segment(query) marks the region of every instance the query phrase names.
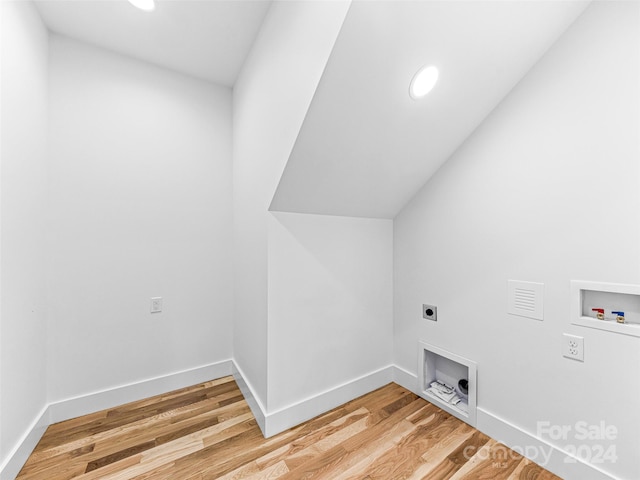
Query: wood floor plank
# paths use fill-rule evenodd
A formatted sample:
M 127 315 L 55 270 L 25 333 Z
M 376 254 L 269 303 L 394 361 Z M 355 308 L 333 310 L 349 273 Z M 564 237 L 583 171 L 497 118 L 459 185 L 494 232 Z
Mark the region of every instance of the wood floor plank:
M 389 478 L 408 478 L 425 463 L 421 456 L 427 452 L 443 438 L 454 430 L 459 422 L 444 411 L 438 411 L 424 419 L 392 449 L 379 456 L 363 473 L 367 475 L 373 480 L 385 480 Z
M 480 448 L 474 448 L 472 456 L 468 457 L 469 454 L 463 449 L 465 461 L 464 462 L 456 461 L 451 462 L 459 466 L 454 473 L 446 477 L 450 480 L 459 480 L 459 479 L 469 475 L 478 465 L 483 466 L 489 456 L 490 449 L 498 443 L 494 439 L 489 439 L 483 445 L 479 442 L 469 443 L 466 447 L 472 446 Z M 481 438 L 479 436 L 475 435 L 473 435 L 477 439 Z
M 174 416 L 161 414 L 101 433 L 85 437 L 84 441 L 91 441 L 90 445 L 74 450 L 70 453 L 82 452 L 65 461 L 77 471 L 77 464 L 88 463 L 87 468 L 97 462 L 101 464 L 112 463 L 118 458 L 124 458 L 138 452 L 152 448 L 167 442 L 175 438 L 181 438 L 189 433 L 201 431 L 211 426 L 240 415 L 246 415 L 250 412 L 247 404 L 243 400 L 230 405 L 220 406 L 215 398 L 203 402 L 208 411 L 202 407 L 188 409 L 187 413 L 192 416 L 187 416 L 182 409 L 177 409 Z M 60 458 L 55 456 L 48 459 L 49 469 L 54 468 Z M 28 473 L 33 467 L 32 462 L 27 462 L 22 473 Z M 39 469 L 45 469 L 45 462 L 36 463 Z M 79 439 L 66 445 L 77 446 Z M 46 450 L 40 450 L 39 457 L 43 456 Z M 37 461 L 39 455 L 33 455 Z M 253 418 L 250 414 L 247 418 Z
M 395 448 L 401 440 L 408 434 L 416 428 L 411 422 L 404 420 L 394 425 L 381 436 L 362 446 L 361 452 L 361 460 L 352 462 L 351 465 L 345 463 L 343 472 L 335 472 L 334 480 L 354 480 L 363 478 L 363 472 L 369 470 L 374 463 L 387 452 Z
M 320 427 L 308 434 L 304 435 L 285 445 L 264 455 L 256 460 L 256 464 L 263 469 L 274 463 L 287 459 L 289 465 L 296 456 L 299 456 L 308 448 L 328 437 L 343 428 L 365 419 L 371 413 L 366 408 L 362 408 L 346 414 L 322 427 Z
M 508 478 L 508 480 L 561 480 L 559 477 L 545 470 L 540 466 L 526 458 L 522 458 L 521 462 Z
M 435 480 L 446 480 L 452 477 L 481 449 L 490 441 L 489 437 L 478 431 L 474 431 L 470 436 L 455 449 L 442 461 L 430 471 L 427 478 Z
M 282 476 L 283 480 L 334 478 L 345 468 L 350 468 L 355 464 L 363 460 L 366 455 L 362 445 L 369 443 L 388 432 L 392 427 L 420 409 L 424 407 L 424 401 L 415 397 L 409 400 L 404 394 L 399 401 L 395 401 L 390 404 L 371 414 L 368 427 L 365 431 L 353 436 L 309 462 L 294 469 L 289 474 Z
M 119 409 L 104 411 L 99 417 L 93 418 L 85 424 L 77 424 L 73 421 L 58 423 L 48 428 L 47 434 L 38 445 L 37 451 L 47 450 L 62 443 L 69 444 L 77 440 L 81 442 L 93 436 L 127 426 L 137 422 L 146 421 L 151 417 L 160 416 L 169 412 L 178 410 L 182 407 L 191 407 L 212 398 L 213 394 L 218 392 L 214 389 L 221 387 L 214 386 L 206 388 L 199 387 L 192 393 L 186 392 L 170 397 L 159 397 L 159 402 L 154 405 L 147 405 L 147 400 L 140 408 L 133 403 Z M 120 411 L 120 414 L 113 414 L 114 411 Z M 234 388 L 231 383 L 229 388 Z
M 452 476 L 450 480 L 460 480 L 466 478 L 476 478 L 480 480 L 484 479 L 507 480 L 511 474 L 516 468 L 523 458 L 520 455 L 491 439 L 487 444 L 477 451 L 475 455 L 468 461 Z
M 403 479 L 454 480 L 481 479 L 504 480 L 562 480 L 400 386 L 392 383 L 268 439 L 264 438 L 233 377 L 225 377 L 152 397 L 50 426 L 19 474 L 17 480 L 301 480 L 398 480 Z
M 287 456 L 285 463 L 290 470 L 292 470 L 311 461 L 334 448 L 342 444 L 343 441 L 366 430 L 367 428 L 367 419 L 364 418 L 316 442 L 309 445 L 302 450 L 294 454 Z
M 276 478 L 288 472 L 288 469 L 284 461 L 278 461 L 266 468 L 262 469 L 258 466 L 256 462 L 252 462 L 245 464 L 230 472 L 218 478 L 218 480 L 237 480 L 241 479 L 245 480 L 249 478 L 257 479 L 264 478 Z
M 421 457 L 422 462 L 412 473 L 408 478 L 411 480 L 420 480 L 430 478 L 431 472 L 446 459 L 448 455 L 462 444 L 467 441 L 474 432 L 473 428 L 466 424 L 461 422 L 457 422 L 455 418 L 451 417 L 440 425 L 439 428 L 446 429 L 453 428 L 440 437 L 438 441 L 429 448 Z

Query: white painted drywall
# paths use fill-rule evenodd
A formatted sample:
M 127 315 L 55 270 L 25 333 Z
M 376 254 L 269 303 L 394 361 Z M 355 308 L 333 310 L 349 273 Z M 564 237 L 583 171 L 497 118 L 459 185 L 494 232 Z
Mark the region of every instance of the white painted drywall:
M 46 24 L 52 31 L 133 58 L 149 62 L 162 67 L 224 86 L 232 87 L 270 4 L 270 0 L 246 1 L 176 1 L 160 2 L 152 15 L 141 14 L 126 1 L 41 1 L 37 0 L 37 8 Z
M 233 304 L 232 269 L 231 90 L 168 71 L 58 36 L 52 36 L 50 74 L 50 192 L 48 290 L 49 315 L 50 401 L 57 401 L 228 359 L 232 356 L 232 326 Z M 163 313 L 150 314 L 150 297 L 163 296 Z
M 393 222 L 388 220 L 286 213 L 274 212 L 269 222 L 268 298 L 269 302 L 269 392 L 268 403 L 271 410 L 279 410 L 390 365 L 392 361 L 392 254 Z
M 348 8 L 350 2 L 297 2 L 277 1 L 272 5 L 250 54 L 234 87 L 233 102 L 233 166 L 235 289 L 234 357 L 248 384 L 263 407 L 267 409 L 267 223 L 269 216 L 268 208 Z
M 1 75 L 0 188 L 1 273 L 0 344 L 0 466 L 4 463 L 10 453 L 37 420 L 46 404 L 45 235 L 46 190 L 47 90 L 48 34 L 31 2 L 0 2 L 1 16 Z
M 354 1 L 345 21 L 273 200 L 271 209 L 308 213 L 362 217 L 393 218 L 439 167 L 473 131 L 585 8 L 587 1 L 423 1 Z M 411 98 L 407 90 L 412 77 L 424 64 L 434 64 L 440 71 L 440 79 L 430 95 L 418 101 Z
M 640 284 L 640 179 L 639 174 L 640 40 L 639 5 L 634 2 L 594 2 L 481 126 L 395 219 L 394 264 L 395 364 L 415 373 L 417 340 L 427 341 L 478 363 L 478 407 L 536 435 L 539 421 L 573 428 L 566 438 L 552 439 L 548 434 L 541 437 L 560 447 L 584 445 L 592 465 L 623 479 L 640 478 L 640 466 L 637 455 L 640 442 L 640 339 L 570 325 L 570 279 Z M 544 282 L 544 321 L 507 315 L 507 283 L 509 279 Z M 615 439 L 585 440 L 576 438 L 575 424 L 581 421 L 594 426 L 603 421 L 619 430 Z M 562 358 L 561 351 L 562 332 L 584 336 L 585 363 Z M 618 460 L 597 462 L 595 444 L 608 448 L 613 444 Z M 438 323 L 421 320 L 421 303 L 438 305 Z M 564 478 L 573 478 L 567 463 Z

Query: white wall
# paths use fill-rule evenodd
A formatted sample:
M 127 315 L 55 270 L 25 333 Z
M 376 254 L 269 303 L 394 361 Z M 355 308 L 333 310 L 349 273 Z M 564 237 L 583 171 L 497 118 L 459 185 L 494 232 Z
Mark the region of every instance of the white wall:
M 267 409 L 267 234 L 268 208 L 347 10 L 350 2 L 298 2 L 276 1 L 272 5 L 234 89 L 233 100 L 233 152 L 235 287 L 234 357 L 246 380 L 263 409 Z
M 47 68 L 48 34 L 31 2 L 3 1 L 0 5 L 1 26 L 0 77 L 1 92 L 0 171 L 1 264 L 0 353 L 0 467 L 39 416 L 46 404 L 45 238 L 47 105 Z
M 592 464 L 623 479 L 640 478 L 637 450 L 640 440 L 640 417 L 637 406 L 640 395 L 640 339 L 570 325 L 570 279 L 640 284 L 639 107 L 640 28 L 637 2 L 599 2 L 593 3 L 551 50 L 395 219 L 394 254 L 395 364 L 416 373 L 418 340 L 426 341 L 478 362 L 478 407 L 536 436 L 538 420 L 574 427 L 577 421 L 615 426 L 619 433 L 614 440 L 579 441 L 570 435 L 565 441 L 542 437 L 561 448 L 568 444 L 615 445 L 618 461 Z M 508 279 L 544 282 L 544 322 L 506 314 L 506 288 Z M 561 357 L 561 336 L 564 331 L 585 337 L 585 363 L 580 363 Z M 438 305 L 438 323 L 423 321 L 419 315 L 422 302 Z M 567 469 L 565 478 L 574 478 Z
M 48 295 L 49 314 L 50 401 L 55 401 L 229 359 L 232 355 L 233 284 L 232 280 L 231 90 L 120 56 L 58 36 L 51 37 L 50 90 L 50 171 Z M 154 296 L 163 296 L 164 312 L 150 315 L 150 298 Z
M 386 220 L 274 212 L 269 222 L 269 270 L 268 274 L 269 322 L 269 410 L 279 410 L 389 366 L 392 362 L 392 253 L 393 221 Z

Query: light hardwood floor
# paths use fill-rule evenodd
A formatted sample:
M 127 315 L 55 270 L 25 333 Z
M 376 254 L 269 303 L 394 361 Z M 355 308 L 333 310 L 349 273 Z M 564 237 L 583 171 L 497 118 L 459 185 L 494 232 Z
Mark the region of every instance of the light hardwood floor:
M 318 479 L 343 480 L 439 479 L 548 480 L 559 478 L 396 384 L 390 384 L 267 440 L 263 438 L 257 424 L 232 377 L 220 379 L 50 426 L 17 478 L 21 480 L 129 480 L 277 479 L 282 480 Z

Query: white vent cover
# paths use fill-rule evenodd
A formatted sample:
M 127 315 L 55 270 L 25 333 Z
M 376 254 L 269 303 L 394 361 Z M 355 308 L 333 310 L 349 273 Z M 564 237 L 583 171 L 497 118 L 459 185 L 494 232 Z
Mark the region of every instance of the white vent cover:
M 538 320 L 543 320 L 543 302 L 544 284 L 540 283 L 508 280 L 508 313 Z

